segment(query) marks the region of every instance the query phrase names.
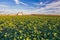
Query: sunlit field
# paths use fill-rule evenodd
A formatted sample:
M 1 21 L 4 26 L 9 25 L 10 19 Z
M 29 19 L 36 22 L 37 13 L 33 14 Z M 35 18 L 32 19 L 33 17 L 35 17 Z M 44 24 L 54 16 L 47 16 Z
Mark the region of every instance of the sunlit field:
M 60 40 L 60 16 L 0 16 L 0 40 Z

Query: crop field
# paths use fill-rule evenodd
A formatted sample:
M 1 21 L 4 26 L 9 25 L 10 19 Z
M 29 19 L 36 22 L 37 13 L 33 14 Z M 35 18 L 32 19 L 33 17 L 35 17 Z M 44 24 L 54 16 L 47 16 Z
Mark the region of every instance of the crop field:
M 60 40 L 60 16 L 0 16 L 0 40 Z

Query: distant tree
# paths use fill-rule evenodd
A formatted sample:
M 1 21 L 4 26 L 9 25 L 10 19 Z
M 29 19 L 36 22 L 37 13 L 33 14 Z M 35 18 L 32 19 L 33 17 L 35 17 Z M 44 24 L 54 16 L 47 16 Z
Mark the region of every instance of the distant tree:
M 23 12 L 18 12 L 17 15 L 22 14 L 23 16 Z

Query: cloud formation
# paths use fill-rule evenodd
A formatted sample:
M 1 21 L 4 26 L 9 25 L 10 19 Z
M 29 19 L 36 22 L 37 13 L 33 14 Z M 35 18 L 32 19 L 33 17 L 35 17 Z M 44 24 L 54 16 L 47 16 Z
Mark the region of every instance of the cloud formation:
M 26 6 L 27 6 L 27 4 L 18 0 L 14 0 L 16 4 L 22 4 Z
M 34 10 L 33 12 L 39 13 L 43 13 L 46 14 L 44 13 L 48 14 L 46 13 L 50 14 L 57 13 L 55 14 L 60 13 L 60 1 L 56 1 L 58 2 L 53 2 L 49 4 L 46 4 L 46 6 L 39 9 Z M 41 4 L 42 4 L 42 3 L 41 2 Z
M 16 4 L 20 4 L 19 0 L 14 0 Z
M 37 13 L 41 14 L 39 13 L 44 14 L 54 14 L 52 13 L 56 14 L 54 13 L 59 14 L 60 14 L 60 0 L 50 0 L 44 1 L 46 0 L 42 1 L 42 0 L 41 1 L 37 0 L 25 0 L 27 1 L 23 0 L 11 0 L 7 1 L 1 0 L 3 1 L 0 0 L 0 10 L 7 11 L 9 10 L 12 11 L 13 9 L 16 14 L 17 11 L 21 11 L 23 8 L 23 11 L 25 12 L 31 11 L 29 12 L 33 13 Z M 26 11 L 24 11 L 24 10 L 28 10 Z M 15 3 L 14 4 L 14 2 L 15 2 Z M 5 4 L 6 4 L 6 5 L 5 6 Z M 10 10 L 10 9 L 11 9 L 12 10 Z
M 4 4 L 0 4 L 0 8 L 1 7 L 7 8 L 8 6 Z
M 19 3 L 22 4 L 26 6 L 28 6 L 28 4 L 21 2 Z

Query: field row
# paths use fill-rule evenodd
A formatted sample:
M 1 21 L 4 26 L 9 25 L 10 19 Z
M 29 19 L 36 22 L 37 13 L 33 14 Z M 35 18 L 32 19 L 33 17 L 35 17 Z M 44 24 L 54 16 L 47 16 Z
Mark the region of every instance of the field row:
M 60 40 L 60 17 L 58 16 L 0 16 L 0 40 Z

